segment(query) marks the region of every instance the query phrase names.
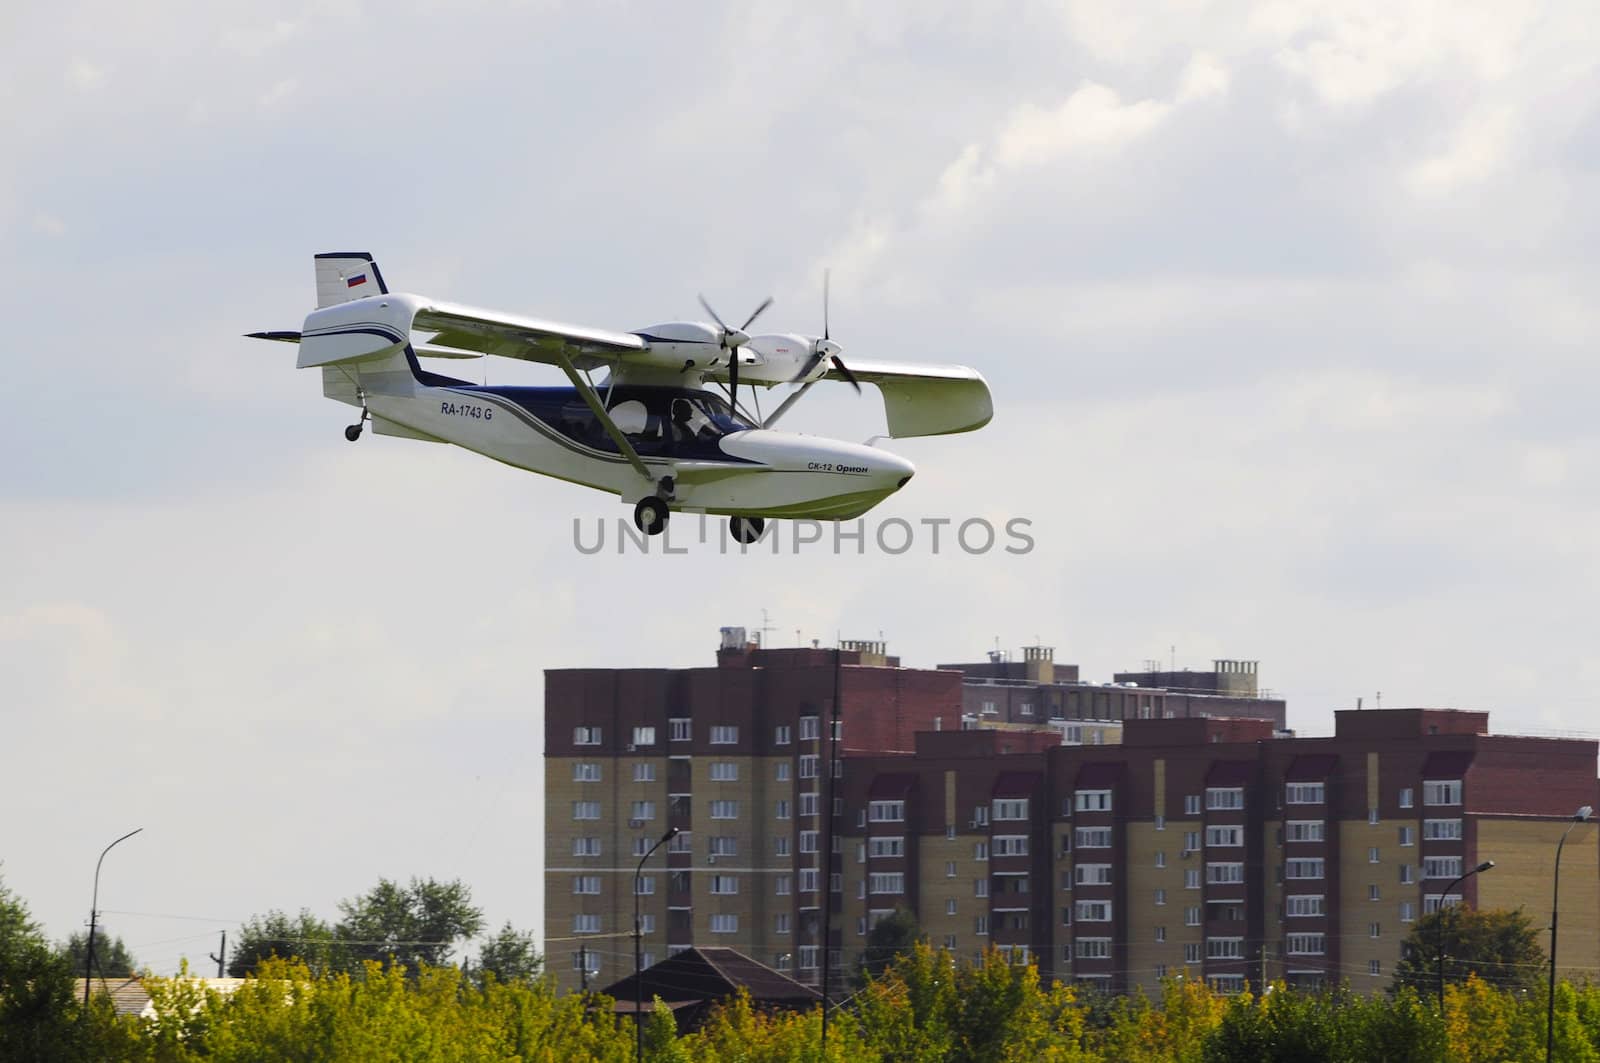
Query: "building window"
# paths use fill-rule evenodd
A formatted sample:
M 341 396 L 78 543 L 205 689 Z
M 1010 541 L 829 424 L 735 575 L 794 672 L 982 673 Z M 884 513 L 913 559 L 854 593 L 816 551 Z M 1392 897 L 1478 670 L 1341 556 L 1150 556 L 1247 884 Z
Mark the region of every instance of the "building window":
M 1369 924 L 1369 938 L 1376 939 L 1381 938 L 1381 923 L 1374 922 Z
M 1184 799 L 1184 811 L 1186 816 L 1195 816 L 1201 814 L 1201 800 L 1199 795 L 1186 795 Z
M 1447 781 L 1425 781 L 1423 787 L 1424 806 L 1456 806 L 1462 804 L 1462 784 L 1460 780 L 1449 780 Z
M 780 799 L 775 802 L 775 818 L 781 820 L 787 820 L 791 818 L 791 802 L 786 799 Z
M 1156 926 L 1154 929 L 1154 940 L 1158 943 L 1164 943 L 1166 940 L 1166 930 L 1165 926 Z
M 739 802 L 735 800 L 712 800 L 710 804 L 710 818 L 714 820 L 723 819 L 737 819 L 739 815 Z
M 738 914 L 712 914 L 710 918 L 710 932 L 719 934 L 734 933 L 738 931 Z
M 572 893 L 576 895 L 599 895 L 601 891 L 601 880 L 599 876 L 583 875 L 585 876 L 575 876 L 572 880 Z
M 737 839 L 733 836 L 714 836 L 709 838 L 709 855 L 713 857 L 731 857 L 737 855 Z
M 1325 838 L 1325 825 L 1323 820 L 1290 820 L 1285 822 L 1285 839 L 1289 842 L 1323 842 Z
M 798 795 L 799 805 L 798 812 L 800 816 L 818 816 L 820 799 L 816 792 L 808 792 Z
M 651 895 L 655 894 L 655 877 L 652 875 L 641 875 L 635 878 L 635 894 L 640 896 Z
M 974 860 L 981 861 L 987 861 L 989 857 L 989 852 L 988 843 L 979 841 L 974 846 Z
M 1075 792 L 1075 810 L 1079 812 L 1107 812 L 1112 810 L 1112 792 L 1106 788 L 1101 790 L 1079 790 Z
M 1408 826 L 1402 826 L 1398 828 L 1398 844 L 1403 847 L 1408 847 L 1415 844 L 1415 828 Z
M 899 872 L 894 873 L 873 873 L 868 876 L 869 894 L 904 894 L 904 874 Z
M 646 913 L 642 913 L 640 917 L 640 933 L 646 935 L 655 933 L 655 918 L 654 914 Z
M 1244 882 L 1244 864 L 1239 862 L 1227 862 L 1223 863 L 1206 863 L 1206 883 L 1211 884 L 1240 884 Z
M 1184 870 L 1184 889 L 1200 889 L 1202 884 L 1201 881 L 1201 872 L 1197 869 L 1192 868 Z
M 1324 895 L 1290 895 L 1285 898 L 1285 911 L 1286 917 L 1320 917 L 1325 915 L 1325 904 Z
M 1184 962 L 1187 964 L 1200 964 L 1203 960 L 1201 943 L 1195 942 L 1184 944 Z M 1198 920 L 1197 922 L 1189 925 L 1198 925 Z
M 818 740 L 820 734 L 819 717 L 815 715 L 800 716 L 798 723 L 798 738 L 802 741 Z
M 989 809 L 987 805 L 980 805 L 975 810 L 972 825 L 975 827 L 987 826 L 989 822 Z
M 1243 937 L 1212 937 L 1206 939 L 1206 959 L 1243 959 Z
M 817 869 L 800 869 L 798 885 L 801 893 L 817 893 L 821 874 Z
M 1164 906 L 1167 902 L 1167 892 L 1165 888 L 1157 888 L 1154 892 L 1154 903 L 1158 906 Z
M 877 837 L 869 839 L 868 848 L 869 856 L 873 858 L 899 858 L 904 856 L 904 837 Z
M 1080 863 L 1075 866 L 1074 871 L 1076 885 L 1112 885 L 1112 864 L 1086 864 Z
M 989 895 L 989 880 L 985 878 L 974 880 L 974 896 L 980 898 L 987 898 Z
M 1369 808 L 1368 823 L 1375 826 L 1380 824 L 1380 811 L 1376 808 Z
M 945 876 L 948 878 L 952 878 L 956 876 L 957 872 L 957 864 L 953 861 L 947 861 L 945 865 Z
M 656 781 L 655 764 L 646 762 L 635 762 L 633 766 L 633 781 L 640 783 Z
M 790 781 L 791 777 L 791 764 L 787 761 L 779 761 L 775 767 L 775 773 L 776 781 L 781 783 Z
M 1459 856 L 1424 856 L 1423 861 L 1423 875 L 1424 879 L 1455 878 L 1462 874 L 1463 858 Z
M 1410 808 L 1414 807 L 1414 793 L 1412 788 L 1402 788 L 1399 792 L 1399 807 L 1404 808 Z
M 596 951 L 592 949 L 584 949 L 572 953 L 572 965 L 574 970 L 592 977 L 600 973 L 600 959 Z
M 869 822 L 903 822 L 905 818 L 905 803 L 902 799 L 892 801 L 870 801 L 869 806 Z
M 1211 826 L 1206 828 L 1206 847 L 1241 847 L 1243 843 L 1243 826 Z
M 574 801 L 572 805 L 572 819 L 576 821 L 597 820 L 601 819 L 600 802 L 596 801 Z
M 710 744 L 719 745 L 732 745 L 738 743 L 738 727 L 733 725 L 718 725 L 711 727 Z
M 573 782 L 597 782 L 602 781 L 601 766 L 598 762 L 573 762 Z
M 981 713 L 984 715 L 997 715 L 997 703 L 993 700 L 983 700 L 981 703 Z
M 1423 908 L 1424 914 L 1431 914 L 1438 911 L 1442 907 L 1451 907 L 1461 904 L 1461 894 L 1449 894 L 1444 896 L 1438 895 L 1424 895 L 1423 902 Z
M 974 933 L 978 936 L 987 936 L 989 932 L 989 923 L 988 916 L 984 915 L 975 916 L 974 925 Z
M 1325 935 L 1321 933 L 1291 933 L 1286 936 L 1286 955 L 1323 955 L 1325 951 Z
M 1244 792 L 1242 786 L 1233 788 L 1206 788 L 1206 810 L 1233 810 L 1244 809 Z
M 1375 958 L 1368 961 L 1368 974 L 1374 976 L 1380 975 L 1381 971 L 1381 962 Z
M 957 939 L 955 935 L 947 935 L 944 937 L 943 948 L 947 951 L 954 951 L 957 947 Z
M 802 779 L 816 778 L 819 774 L 819 756 L 815 754 L 806 754 L 799 757 L 799 766 L 798 777 Z
M 574 837 L 573 842 L 573 857 L 597 857 L 601 855 L 601 843 L 599 837 Z
M 1368 862 L 1373 864 L 1380 863 L 1380 849 L 1377 847 L 1369 847 L 1368 852 Z
M 1414 884 L 1414 865 L 1406 864 L 1399 865 L 1399 880 L 1402 885 Z
M 739 891 L 739 884 L 737 876 L 715 874 L 710 876 L 710 893 L 714 895 L 736 895 Z
M 1074 954 L 1076 959 L 1110 959 L 1111 938 L 1078 938 L 1074 943 Z
M 669 741 L 675 742 L 690 741 L 692 736 L 692 724 L 690 718 L 670 718 L 669 722 Z
M 816 969 L 818 965 L 818 946 L 799 946 L 798 951 L 798 966 L 802 969 Z
M 1369 901 L 1376 901 L 1380 900 L 1380 887 L 1376 884 L 1369 884 L 1368 889 L 1368 897 Z
M 1155 854 L 1155 868 L 1160 869 L 1167 867 L 1166 851 L 1157 851 Z
M 954 898 L 946 899 L 946 904 L 945 908 L 947 916 L 953 916 L 957 914 L 957 902 Z
M 1112 918 L 1112 902 L 1102 900 L 1079 900 L 1074 907 L 1074 917 L 1077 922 L 1109 922 Z
M 1014 835 L 1012 836 L 997 836 L 993 838 L 992 853 L 993 857 L 1025 856 L 1029 855 L 1029 837 L 1025 835 Z
M 1299 858 L 1286 860 L 1284 878 L 1290 880 L 1321 880 L 1324 876 L 1324 858 Z
M 712 762 L 710 766 L 709 777 L 712 782 L 732 782 L 738 780 L 738 764 L 734 762 Z
M 1423 840 L 1428 841 L 1459 841 L 1463 838 L 1462 819 L 1426 819 L 1423 823 Z
M 1399 920 L 1403 923 L 1409 923 L 1415 921 L 1415 902 L 1409 901 L 1401 901 L 1399 907 Z
M 580 726 L 574 728 L 574 736 L 573 741 L 574 745 L 600 745 L 602 740 L 602 729 L 598 727 Z
M 790 726 L 786 725 L 776 725 L 774 735 L 774 744 L 781 746 L 791 744 L 792 738 L 792 734 Z
M 630 820 L 638 822 L 652 821 L 655 817 L 655 801 L 639 800 L 631 802 L 631 811 Z
M 998 799 L 993 802 L 993 820 L 998 821 L 1025 821 L 1029 819 L 1029 801 L 1025 799 Z
M 1285 803 L 1290 805 L 1323 804 L 1325 800 L 1325 784 L 1320 782 L 1301 782 L 1299 783 L 1286 783 L 1285 788 Z
M 652 726 L 641 726 L 633 728 L 632 734 L 632 743 L 635 747 L 642 746 L 651 746 L 655 744 L 656 738 L 656 729 Z
M 804 830 L 799 832 L 799 853 L 818 853 L 819 832 L 815 830 Z
M 785 874 L 776 876 L 775 881 L 775 895 L 780 896 L 787 896 L 791 894 L 792 888 L 792 876 Z
M 1200 926 L 1202 921 L 1202 910 L 1200 906 L 1187 906 L 1184 911 L 1184 920 L 1185 926 L 1192 927 Z
M 1185 831 L 1184 852 L 1191 852 L 1198 851 L 1200 847 L 1200 831 Z
M 1112 848 L 1112 827 L 1080 827 L 1074 829 L 1074 844 L 1077 849 L 1094 848 Z

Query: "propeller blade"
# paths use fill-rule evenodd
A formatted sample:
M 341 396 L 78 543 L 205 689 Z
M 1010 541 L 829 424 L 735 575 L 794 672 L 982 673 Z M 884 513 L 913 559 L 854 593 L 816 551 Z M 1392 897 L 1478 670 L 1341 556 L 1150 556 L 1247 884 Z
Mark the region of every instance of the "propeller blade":
M 858 395 L 861 393 L 861 386 L 855 377 L 842 361 L 836 353 L 832 358 L 832 366 L 839 371 L 840 375 L 854 388 Z
M 749 316 L 739 330 L 744 332 L 754 321 L 759 316 L 773 303 L 773 298 L 769 295 Z
M 821 354 L 813 348 L 813 351 L 797 375 L 791 379 L 790 383 L 800 383 L 813 371 L 821 359 Z
M 831 270 L 825 268 L 824 275 L 824 340 L 831 338 L 829 328 L 829 279 Z
M 725 324 L 710 305 L 702 293 L 698 297 L 701 305 L 723 331 L 724 335 L 729 331 Z

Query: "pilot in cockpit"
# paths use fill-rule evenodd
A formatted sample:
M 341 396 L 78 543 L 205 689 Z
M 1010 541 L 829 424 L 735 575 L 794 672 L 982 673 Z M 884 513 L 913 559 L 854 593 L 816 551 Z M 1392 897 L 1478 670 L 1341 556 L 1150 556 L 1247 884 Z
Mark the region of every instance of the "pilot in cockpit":
M 698 411 L 687 399 L 677 398 L 671 403 L 671 423 L 674 442 L 690 442 L 700 438 L 712 438 L 717 434 L 702 412 Z

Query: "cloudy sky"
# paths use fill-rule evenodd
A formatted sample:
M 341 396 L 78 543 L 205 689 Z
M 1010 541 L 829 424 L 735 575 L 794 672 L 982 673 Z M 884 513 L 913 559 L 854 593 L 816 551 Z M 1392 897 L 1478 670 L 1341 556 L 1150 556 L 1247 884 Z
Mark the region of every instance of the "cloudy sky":
M 493 922 L 539 927 L 543 668 L 707 664 L 721 625 L 770 626 L 772 642 L 883 635 L 908 664 L 930 664 L 1041 640 L 1096 679 L 1149 658 L 1255 657 L 1302 733 L 1324 733 L 1353 700 L 1488 708 L 1499 731 L 1596 732 L 1599 334 L 1600 18 L 1591 4 L 1382 3 L 837 4 L 792 17 L 773 5 L 464 4 L 10 4 L 0 16 L 0 288 L 9 388 L 0 479 L 1 873 L 57 938 L 85 922 L 98 850 L 142 825 L 105 863 L 100 907 L 141 961 L 164 973 L 254 912 L 308 907 L 324 915 L 383 876 L 463 878 Z M 394 288 L 620 330 L 694 314 L 700 290 L 731 317 L 773 293 L 766 327 L 817 330 L 822 269 L 833 268 L 833 335 L 860 358 L 957 361 L 981 368 L 994 388 L 996 420 L 979 434 L 897 442 L 920 475 L 868 519 L 1028 519 L 1037 546 L 1024 556 L 953 549 L 725 556 L 708 543 L 674 557 L 577 553 L 572 529 L 627 517 L 615 500 L 448 449 L 384 437 L 343 442 L 348 415 L 284 349 L 239 338 L 253 328 L 296 328 L 313 301 L 311 254 L 370 248 Z M 806 399 L 790 426 L 860 440 L 884 431 L 880 402 L 837 391 Z M 521 367 L 471 365 L 465 372 L 510 381 Z

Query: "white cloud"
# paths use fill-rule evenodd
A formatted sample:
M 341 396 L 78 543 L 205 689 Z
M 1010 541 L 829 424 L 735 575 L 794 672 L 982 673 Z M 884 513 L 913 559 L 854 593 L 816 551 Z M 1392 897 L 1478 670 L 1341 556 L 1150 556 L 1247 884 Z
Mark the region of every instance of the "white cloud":
M 1229 69 L 1216 57 L 1206 53 L 1197 53 L 1183 70 L 1175 100 L 1181 104 L 1226 94 L 1231 80 Z
M 1514 123 L 1514 113 L 1510 107 L 1498 106 L 1466 118 L 1455 131 L 1448 149 L 1413 166 L 1406 175 L 1407 182 L 1414 193 L 1425 196 L 1447 195 L 1463 187 L 1484 181 L 1503 168 L 1509 159 Z
M 1149 99 L 1126 104 L 1107 86 L 1087 82 L 1053 109 L 1024 104 L 1011 114 L 996 136 L 994 148 L 995 164 L 1002 169 L 1046 165 L 1072 153 L 1110 153 L 1149 133 L 1165 119 L 1172 106 Z
M 68 82 L 79 91 L 91 91 L 99 88 L 106 80 L 107 70 L 80 57 L 72 60 L 68 65 L 66 74 Z

